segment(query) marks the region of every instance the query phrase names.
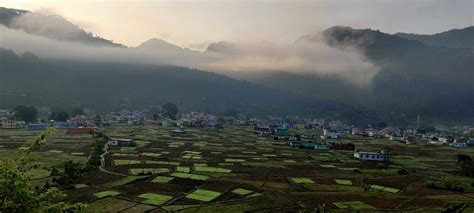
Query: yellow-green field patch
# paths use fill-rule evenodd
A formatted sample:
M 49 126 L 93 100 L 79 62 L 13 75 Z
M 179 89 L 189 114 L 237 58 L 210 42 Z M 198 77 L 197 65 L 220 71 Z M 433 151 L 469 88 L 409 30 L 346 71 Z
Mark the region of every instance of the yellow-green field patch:
M 139 196 L 137 197 L 145 199 L 143 202 L 143 203 L 155 205 L 160 205 L 166 202 L 171 199 L 172 199 L 172 196 L 158 194 L 152 193 L 146 193 Z
M 353 185 L 352 181 L 351 180 L 339 179 L 335 179 L 335 181 L 337 184 L 344 185 Z
M 99 198 L 101 198 L 115 196 L 120 194 L 119 192 L 113 191 L 103 191 L 95 193 L 92 195 Z
M 218 197 L 221 193 L 213 191 L 201 189 L 198 189 L 193 192 L 187 195 L 186 198 L 202 201 L 207 202 L 212 200 Z
M 313 184 L 314 182 L 314 181 L 308 178 L 291 178 L 291 180 L 293 183 L 302 184 Z
M 159 183 L 167 183 L 174 179 L 173 177 L 162 176 L 158 176 L 152 180 L 152 182 Z
M 243 195 L 244 196 L 249 194 L 253 192 L 254 191 L 251 191 L 246 189 L 240 188 L 236 188 L 238 189 L 235 189 L 231 192 L 239 195 Z

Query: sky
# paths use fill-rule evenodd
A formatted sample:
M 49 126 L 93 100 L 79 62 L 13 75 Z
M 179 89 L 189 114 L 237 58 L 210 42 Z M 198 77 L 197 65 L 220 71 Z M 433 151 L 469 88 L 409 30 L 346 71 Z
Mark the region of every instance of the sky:
M 312 1 L 306 0 L 0 0 L 0 6 L 12 8 L 23 9 L 54 15 L 59 15 L 89 31 L 102 37 L 130 46 L 136 46 L 151 38 L 159 38 L 183 47 L 198 50 L 204 50 L 209 43 L 220 41 L 269 41 L 277 43 L 291 43 L 299 37 L 308 34 L 318 32 L 335 25 L 343 25 L 355 28 L 367 28 L 378 29 L 387 33 L 406 32 L 425 34 L 435 33 L 455 28 L 462 28 L 474 25 L 474 0 L 316 0 Z

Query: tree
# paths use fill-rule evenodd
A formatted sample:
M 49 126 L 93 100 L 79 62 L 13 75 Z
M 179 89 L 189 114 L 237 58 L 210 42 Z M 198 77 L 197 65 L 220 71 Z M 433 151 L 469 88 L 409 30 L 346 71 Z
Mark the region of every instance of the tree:
M 474 138 L 474 130 L 472 130 L 468 132 L 465 136 L 469 138 Z
M 51 120 L 63 122 L 66 122 L 69 118 L 70 117 L 68 113 L 64 111 L 54 111 L 49 115 L 48 119 Z
M 470 177 L 474 177 L 474 163 L 471 157 L 467 155 L 463 154 L 458 154 L 457 157 L 458 164 L 461 170 L 461 173 L 466 176 Z
M 71 111 L 71 116 L 84 115 L 85 115 L 85 113 L 83 109 L 81 108 L 76 107 L 77 108 L 73 108 Z
M 237 117 L 239 115 L 239 111 L 237 109 L 233 108 L 227 108 L 229 109 L 225 110 L 223 114 L 225 115 L 223 116 L 228 116 Z
M 38 116 L 38 112 L 35 106 L 27 106 L 19 105 L 15 107 L 14 107 L 13 111 L 16 119 L 21 120 L 27 122 L 32 122 L 37 120 Z
M 378 122 L 376 125 L 377 128 L 386 128 L 387 126 L 388 125 L 384 122 Z
M 35 191 L 30 189 L 31 187 L 29 184 L 31 170 L 38 165 L 28 162 L 28 157 L 30 153 L 36 151 L 40 146 L 46 142 L 46 138 L 50 136 L 54 131 L 54 129 L 48 129 L 37 137 L 29 146 L 20 148 L 19 151 L 20 158 L 13 160 L 4 160 L 4 163 L 0 167 L 0 196 L 0 212 L 77 212 L 84 209 L 85 205 L 79 203 L 77 204 L 68 204 L 61 202 L 55 202 L 59 199 L 65 196 L 59 189 L 53 187 Z
M 166 103 L 166 104 L 162 106 L 164 116 L 169 118 L 173 120 L 176 120 L 178 112 L 178 108 L 176 104 L 172 103 Z

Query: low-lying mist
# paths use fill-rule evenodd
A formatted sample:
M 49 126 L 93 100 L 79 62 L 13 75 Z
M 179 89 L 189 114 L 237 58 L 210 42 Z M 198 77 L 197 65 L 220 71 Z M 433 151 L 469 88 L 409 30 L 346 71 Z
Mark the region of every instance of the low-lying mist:
M 229 75 L 238 78 L 241 73 L 247 74 L 261 72 L 290 72 L 337 76 L 358 86 L 368 85 L 379 69 L 360 52 L 356 49 L 349 49 L 341 50 L 329 47 L 322 39 L 317 42 L 306 43 L 302 42 L 287 44 L 276 44 L 269 42 L 236 42 L 216 50 L 201 52 L 178 48 L 171 51 L 167 48 L 161 48 L 160 45 L 149 48 L 131 48 L 107 47 L 102 45 L 86 44 L 77 39 L 67 39 L 81 37 L 84 31 L 75 25 L 65 24 L 54 18 L 45 18 L 41 15 L 30 13 L 26 13 L 13 20 L 14 29 L 0 25 L 1 37 L 1 47 L 11 49 L 18 53 L 31 52 L 42 58 L 51 59 L 62 59 L 84 61 L 123 63 L 133 63 L 157 65 L 171 65 L 191 67 Z

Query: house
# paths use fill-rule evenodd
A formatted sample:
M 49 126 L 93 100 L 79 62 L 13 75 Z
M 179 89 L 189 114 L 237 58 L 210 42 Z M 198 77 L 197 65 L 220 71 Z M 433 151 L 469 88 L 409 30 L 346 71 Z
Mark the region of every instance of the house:
M 174 130 L 170 130 L 170 135 L 173 137 L 185 137 L 187 134 L 186 130 L 182 129 L 178 129 Z
M 354 151 L 355 149 L 355 145 L 351 143 L 331 143 L 329 146 L 330 149 L 337 150 L 341 150 Z
M 288 129 L 279 127 L 274 129 L 274 139 L 287 139 L 289 135 L 288 133 Z
M 321 138 L 326 139 L 337 139 L 338 137 L 338 136 L 337 132 L 326 129 L 323 130 L 323 136 L 322 134 Z
M 69 128 L 66 132 L 66 134 L 88 134 L 99 131 L 96 129 L 98 128 Z
M 114 138 L 110 138 L 108 141 L 108 145 L 114 146 L 127 147 L 132 147 L 136 145 L 136 144 L 133 139 L 122 139 Z
M 364 161 L 372 161 L 381 162 L 385 162 L 389 160 L 389 154 L 385 151 L 383 150 L 379 152 L 368 152 L 354 150 L 353 157 L 359 160 Z
M 32 131 L 43 130 L 47 129 L 47 124 L 43 123 L 35 123 L 37 124 L 29 123 L 31 124 L 27 124 L 26 129 Z
M 456 148 L 465 148 L 469 145 L 466 143 L 450 143 L 449 146 Z
M 71 122 L 57 122 L 59 123 L 55 123 L 55 128 L 60 129 L 67 129 L 74 128 L 75 126 L 75 124 Z
M 255 135 L 256 134 L 260 136 L 267 137 L 272 135 L 272 133 L 271 129 L 267 126 L 266 126 L 259 125 L 254 128 Z
M 15 129 L 20 127 L 17 123 L 16 121 L 12 120 L 3 120 L 1 123 L 1 128 L 4 129 Z
M 438 145 L 442 145 L 446 143 L 447 143 L 447 138 L 443 138 L 433 137 L 428 141 L 429 144 Z
M 297 128 L 297 125 L 289 123 L 283 123 L 282 127 L 288 129 L 292 128 L 293 129 Z
M 314 149 L 315 145 L 314 143 L 308 142 L 303 142 L 302 144 L 301 142 L 300 148 L 303 149 Z

